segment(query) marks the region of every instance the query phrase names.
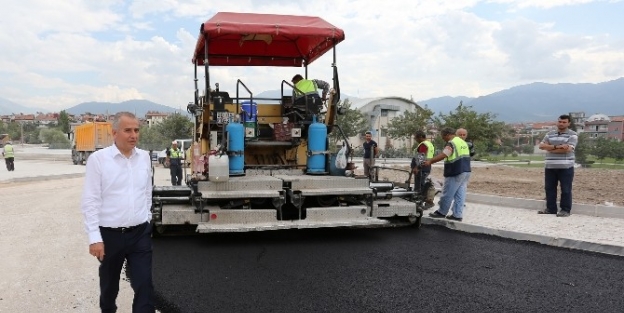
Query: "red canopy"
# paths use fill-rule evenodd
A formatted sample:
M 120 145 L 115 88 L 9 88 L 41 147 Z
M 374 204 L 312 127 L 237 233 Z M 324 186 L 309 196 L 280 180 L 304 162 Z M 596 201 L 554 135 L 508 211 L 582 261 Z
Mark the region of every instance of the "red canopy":
M 345 39 L 344 31 L 317 17 L 265 14 L 239 13 L 220 12 L 202 24 L 193 57 L 193 62 L 198 59 L 198 65 L 204 65 L 205 41 L 208 40 L 208 57 L 210 66 L 278 66 L 301 67 L 304 60 L 308 65 Z

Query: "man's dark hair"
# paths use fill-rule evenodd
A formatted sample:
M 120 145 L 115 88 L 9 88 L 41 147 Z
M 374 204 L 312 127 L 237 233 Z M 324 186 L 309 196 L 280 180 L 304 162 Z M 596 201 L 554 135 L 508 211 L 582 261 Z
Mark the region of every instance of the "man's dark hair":
M 365 134 L 366 135 L 370 134 L 371 135 L 373 134 L 369 131 L 366 131 Z
M 571 123 L 571 120 L 570 115 L 566 114 L 563 114 L 559 116 L 559 120 L 562 120 L 567 119 L 569 123 L 570 121 Z
M 291 79 L 291 83 L 292 82 L 298 81 L 303 79 L 302 75 L 298 74 L 297 74 Z
M 441 135 L 444 136 L 451 135 L 455 135 L 456 131 L 455 129 L 448 127 L 446 127 L 441 130 Z
M 426 138 L 426 135 L 424 131 L 416 131 L 414 136 L 416 137 L 414 138 Z

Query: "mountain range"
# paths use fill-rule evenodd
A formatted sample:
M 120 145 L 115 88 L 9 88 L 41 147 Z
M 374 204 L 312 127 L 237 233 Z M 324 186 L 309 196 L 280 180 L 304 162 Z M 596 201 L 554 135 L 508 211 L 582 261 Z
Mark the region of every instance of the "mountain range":
M 69 108 L 65 110 L 67 113 L 76 115 L 88 112 L 93 114 L 100 113 L 104 113 L 113 114 L 117 112 L 124 111 L 132 112 L 139 117 L 144 117 L 148 111 L 154 111 L 166 113 L 180 112 L 185 113 L 187 108 L 182 108 L 176 109 L 171 107 L 146 100 L 129 100 L 120 103 L 100 102 L 85 102 Z
M 624 77 L 611 81 L 593 84 L 587 83 L 573 84 L 569 83 L 551 84 L 538 82 L 514 87 L 487 95 L 475 98 L 462 96 L 456 97 L 447 96 L 417 101 L 420 106 L 426 105 L 436 113 L 447 113 L 454 110 L 461 101 L 464 105 L 471 106 L 476 112 L 483 113 L 490 112 L 496 114 L 496 120 L 508 122 L 522 122 L 552 120 L 564 113 L 582 111 L 588 116 L 597 113 L 601 113 L 609 115 L 624 115 Z M 171 112 L 186 112 L 185 108 L 177 109 L 146 100 L 130 100 L 119 103 L 99 102 L 84 102 L 65 110 L 72 114 L 93 113 L 115 113 L 119 111 L 128 111 L 133 112 L 139 116 L 144 116 L 148 111 Z M 13 113 L 32 113 L 45 110 L 30 108 L 0 97 L 0 115 L 7 115 Z M 279 98 L 281 90 L 268 90 L 253 96 L 259 98 Z M 358 99 L 342 93 L 341 99 L 357 100 Z
M 46 112 L 46 110 L 40 108 L 28 107 L 0 97 L 0 115 L 8 115 L 13 113 L 17 114 L 21 113 L 26 114 L 32 114 L 36 112 Z
M 421 105 L 426 105 L 436 112 L 448 113 L 456 108 L 461 100 L 464 105 L 470 106 L 479 113 L 491 112 L 496 114 L 498 120 L 509 122 L 519 122 L 553 120 L 560 115 L 571 112 L 585 112 L 587 116 L 599 113 L 610 115 L 624 115 L 624 77 L 610 81 L 596 84 L 582 83 L 577 84 L 565 83 L 556 84 L 536 83 L 518 86 L 476 98 L 464 97 L 441 97 L 416 102 Z

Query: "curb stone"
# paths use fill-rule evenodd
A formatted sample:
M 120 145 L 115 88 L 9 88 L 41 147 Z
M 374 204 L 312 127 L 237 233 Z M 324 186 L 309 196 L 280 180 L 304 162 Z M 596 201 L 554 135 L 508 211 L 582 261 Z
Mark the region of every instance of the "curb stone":
M 467 202 L 500 206 L 522 209 L 537 210 L 545 209 L 545 200 L 539 200 L 499 196 L 483 194 L 467 193 L 466 200 Z M 572 213 L 577 214 L 599 217 L 618 218 L 624 219 L 624 207 L 617 206 L 595 205 L 573 203 Z
M 74 173 L 70 174 L 66 174 L 48 175 L 40 176 L 22 177 L 18 177 L 9 179 L 5 181 L 0 181 L 0 184 L 7 184 L 21 182 L 35 182 L 52 180 L 61 179 L 76 178 L 83 177 L 85 173 Z
M 564 238 L 512 231 L 497 229 L 461 222 L 450 221 L 431 218 L 424 216 L 422 222 L 424 225 L 436 225 L 445 227 L 449 229 L 471 233 L 475 233 L 491 235 L 506 238 L 524 241 L 529 241 L 556 247 L 566 248 L 600 253 L 620 256 L 624 256 L 624 247 L 620 246 L 605 244 L 600 244 L 586 241 Z

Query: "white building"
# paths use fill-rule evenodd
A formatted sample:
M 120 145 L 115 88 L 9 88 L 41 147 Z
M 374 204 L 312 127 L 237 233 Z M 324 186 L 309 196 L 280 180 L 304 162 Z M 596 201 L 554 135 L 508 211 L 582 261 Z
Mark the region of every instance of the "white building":
M 162 122 L 164 119 L 168 117 L 171 113 L 165 113 L 150 111 L 148 111 L 145 116 L 145 120 L 147 121 L 148 125 L 148 127 L 151 127 L 158 123 Z
M 383 150 L 389 144 L 396 148 L 401 148 L 406 146 L 410 146 L 411 142 L 409 139 L 390 139 L 387 135 L 388 124 L 394 118 L 402 115 L 406 111 L 415 112 L 419 106 L 411 100 L 399 97 L 382 97 L 380 98 L 373 98 L 359 99 L 351 102 L 350 109 L 357 109 L 365 115 L 369 122 L 368 130 L 372 133 L 373 140 L 377 142 L 379 149 Z M 350 143 L 355 147 L 361 146 L 365 139 L 359 136 L 349 138 Z

